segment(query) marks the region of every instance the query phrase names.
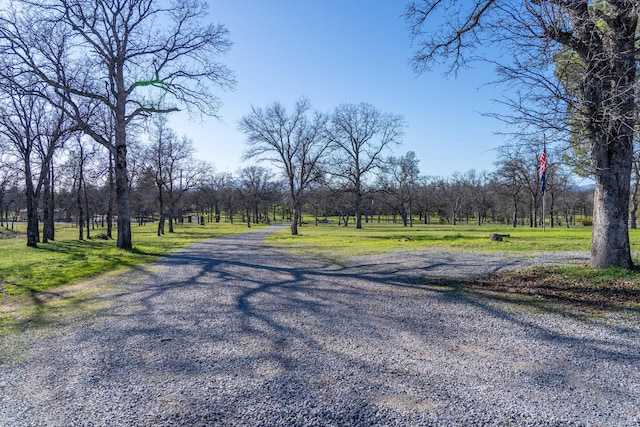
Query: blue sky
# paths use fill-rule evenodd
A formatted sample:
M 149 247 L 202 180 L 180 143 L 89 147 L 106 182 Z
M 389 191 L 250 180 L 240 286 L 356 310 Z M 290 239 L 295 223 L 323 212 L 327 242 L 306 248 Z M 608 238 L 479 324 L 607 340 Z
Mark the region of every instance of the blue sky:
M 408 124 L 401 144 L 392 154 L 399 156 L 413 150 L 420 161 L 421 175 L 449 177 L 453 172 L 465 172 L 471 169 L 493 171 L 496 158 L 495 149 L 507 141 L 494 133 L 505 129 L 500 121 L 481 115 L 502 108 L 492 100 L 502 96 L 499 87 L 483 85 L 495 79 L 494 70 L 482 64 L 461 71 L 456 78 L 443 76 L 444 67 L 421 75 L 414 74 L 408 62 L 412 54 L 411 41 L 402 16 L 406 2 L 401 0 L 218 0 L 211 3 L 209 19 L 215 23 L 222 23 L 228 28 L 233 45 L 230 52 L 222 61 L 235 72 L 238 84 L 234 92 L 219 92 L 223 105 L 220 111 L 221 120 L 207 119 L 204 123 L 188 122 L 181 113 L 173 117 L 171 122 L 176 131 L 193 139 L 199 158 L 212 162 L 219 171 L 235 172 L 238 168 L 247 165 L 241 158 L 246 148 L 244 134 L 237 130 L 238 120 L 250 111 L 250 105 L 262 107 L 277 100 L 290 107 L 301 96 L 308 97 L 314 108 L 327 113 L 342 103 L 368 102 L 382 111 L 402 115 Z

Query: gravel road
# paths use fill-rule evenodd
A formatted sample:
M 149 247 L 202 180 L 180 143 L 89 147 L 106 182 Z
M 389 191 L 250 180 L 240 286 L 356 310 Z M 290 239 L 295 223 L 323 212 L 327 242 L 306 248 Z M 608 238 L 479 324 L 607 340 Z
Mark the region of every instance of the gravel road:
M 345 266 L 294 257 L 261 242 L 271 228 L 198 243 L 135 272 L 119 277 L 111 290 L 96 295 L 106 306 L 89 316 L 56 321 L 55 327 L 25 331 L 18 342 L 1 342 L 0 365 L 0 426 L 256 426 L 397 425 L 408 426 L 533 425 L 640 426 L 640 327 L 637 316 L 585 320 L 557 313 L 541 313 L 494 300 L 450 292 L 444 288 L 419 284 L 415 277 L 463 277 L 539 263 L 584 263 L 587 254 L 533 255 L 524 259 L 494 255 L 429 251 L 418 253 L 355 258 Z

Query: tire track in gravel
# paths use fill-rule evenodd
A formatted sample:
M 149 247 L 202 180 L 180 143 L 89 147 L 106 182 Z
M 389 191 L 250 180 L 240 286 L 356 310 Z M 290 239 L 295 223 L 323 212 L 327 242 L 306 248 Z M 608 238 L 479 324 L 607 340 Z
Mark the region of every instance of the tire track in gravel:
M 528 311 L 418 283 L 414 277 L 475 275 L 538 262 L 562 262 L 561 258 L 507 258 L 496 255 L 460 254 L 432 251 L 381 257 L 360 257 L 343 266 L 298 258 L 266 245 L 262 240 L 275 227 L 198 243 L 162 259 L 146 269 L 123 275 L 108 296 L 111 307 L 50 333 L 24 332 L 30 348 L 24 359 L 0 364 L 0 426 L 134 425 L 498 425 L 638 425 L 640 421 L 640 336 L 637 319 L 590 321 Z M 583 254 L 574 254 L 569 262 L 582 262 Z

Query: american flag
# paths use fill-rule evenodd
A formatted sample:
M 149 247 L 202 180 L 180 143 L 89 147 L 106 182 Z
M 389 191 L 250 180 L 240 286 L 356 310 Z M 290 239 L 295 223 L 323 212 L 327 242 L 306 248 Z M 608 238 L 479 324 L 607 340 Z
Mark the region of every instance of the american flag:
M 544 196 L 546 188 L 545 189 L 546 173 L 547 167 L 546 148 L 542 153 L 540 157 L 540 166 L 539 173 L 541 184 L 541 191 L 543 196 Z

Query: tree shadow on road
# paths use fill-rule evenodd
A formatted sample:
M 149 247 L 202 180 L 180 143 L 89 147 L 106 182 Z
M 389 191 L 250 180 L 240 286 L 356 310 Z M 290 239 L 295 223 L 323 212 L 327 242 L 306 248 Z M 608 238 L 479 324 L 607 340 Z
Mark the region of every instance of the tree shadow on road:
M 637 332 L 603 322 L 571 318 L 571 322 L 593 322 L 604 334 L 577 333 L 558 327 L 558 322 L 540 321 L 535 297 L 518 296 L 511 298 L 464 281 L 438 275 L 443 263 L 454 272 L 453 258 L 423 259 L 420 269 L 400 263 L 361 263 L 343 266 L 298 258 L 263 244 L 257 233 L 254 237 L 236 236 L 199 243 L 162 259 L 144 271 L 121 277 L 128 282 L 107 296 L 112 304 L 99 312 L 90 327 L 77 328 L 60 339 L 71 340 L 77 354 L 55 354 L 55 342 L 43 353 L 49 377 L 67 378 L 50 386 L 52 396 L 64 396 L 82 413 L 118 407 L 132 417 L 121 422 L 132 424 L 157 424 L 187 422 L 192 414 L 200 414 L 193 421 L 230 425 L 249 420 L 288 419 L 292 425 L 302 425 L 313 414 L 317 424 L 356 424 L 383 418 L 389 413 L 408 424 L 421 420 L 440 420 L 461 415 L 462 406 L 485 412 L 488 420 L 507 409 L 516 393 L 528 396 L 517 401 L 524 407 L 542 401 L 551 421 L 557 413 L 571 413 L 579 420 L 575 369 L 588 370 L 590 375 L 606 375 L 597 366 L 607 359 L 635 366 L 640 362 L 640 343 L 632 338 Z M 636 398 L 625 390 L 633 379 L 612 377 L 596 406 L 618 401 L 622 412 Z M 136 400 L 124 393 L 115 401 L 100 403 L 85 394 L 100 396 L 112 390 L 136 390 Z M 562 306 L 556 311 L 540 314 L 564 317 Z M 590 383 L 581 377 L 581 384 L 587 388 Z

